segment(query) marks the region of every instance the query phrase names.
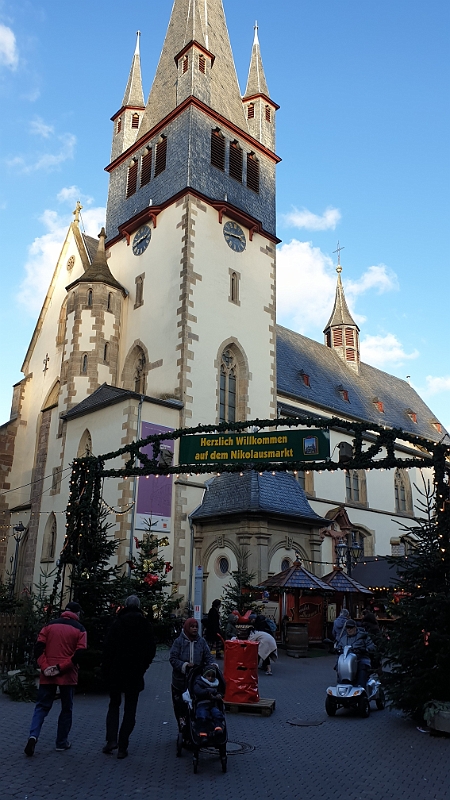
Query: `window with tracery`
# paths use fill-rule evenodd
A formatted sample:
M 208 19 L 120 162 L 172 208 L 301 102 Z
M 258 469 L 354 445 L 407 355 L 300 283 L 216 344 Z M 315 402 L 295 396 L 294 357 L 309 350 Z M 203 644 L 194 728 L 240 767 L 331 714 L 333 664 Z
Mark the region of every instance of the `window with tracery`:
M 397 512 L 412 513 L 412 494 L 410 480 L 406 470 L 397 468 L 395 472 L 394 481 L 395 505 L 395 509 Z
M 81 437 L 77 452 L 77 457 L 80 458 L 92 455 L 92 438 L 90 433 L 87 428 Z
M 145 356 L 143 352 L 141 352 L 138 357 L 136 361 L 134 375 L 134 391 L 140 394 L 145 394 L 145 371 L 146 361 Z
M 350 470 L 346 472 L 346 501 L 356 503 L 367 504 L 367 499 L 366 478 L 364 470 Z
M 219 410 L 220 422 L 236 422 L 237 377 L 238 371 L 235 358 L 233 353 L 230 349 L 226 349 L 222 354 L 220 373 L 220 408 Z
M 52 511 L 47 521 L 44 534 L 41 557 L 42 562 L 54 561 L 56 548 L 57 526 L 55 514 Z

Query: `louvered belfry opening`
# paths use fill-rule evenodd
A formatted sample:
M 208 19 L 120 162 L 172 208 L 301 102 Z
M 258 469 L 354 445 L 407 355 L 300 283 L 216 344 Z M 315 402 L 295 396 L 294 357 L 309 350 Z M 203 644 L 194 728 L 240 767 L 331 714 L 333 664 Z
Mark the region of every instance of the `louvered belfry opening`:
M 164 136 L 162 136 L 156 146 L 155 169 L 155 178 L 164 171 L 166 167 L 167 149 L 167 138 Z
M 184 74 L 188 71 L 189 63 L 189 57 L 186 55 L 183 60 L 182 65 L 182 73 Z
M 247 114 L 247 118 L 250 119 L 254 119 L 255 115 L 255 107 L 253 103 L 250 103 L 248 107 Z
M 247 185 L 253 192 L 259 193 L 260 185 L 260 167 L 259 162 L 254 153 L 247 153 Z
M 148 148 L 145 152 L 142 157 L 141 168 L 141 187 L 149 183 L 151 178 L 152 160 L 152 149 Z
M 238 181 L 242 183 L 243 159 L 243 152 L 239 145 L 238 141 L 233 141 L 230 146 L 230 154 L 229 173 L 231 177 Z
M 139 127 L 139 115 L 136 113 L 132 115 L 132 122 L 131 127 L 134 129 L 138 129 Z
M 128 171 L 126 193 L 127 198 L 133 195 L 136 191 L 137 185 L 138 163 L 137 159 L 133 159 L 133 160 L 129 166 Z
M 199 71 L 203 74 L 207 73 L 206 72 L 206 61 L 205 57 L 201 54 L 200 53 L 198 61 L 199 67 Z
M 333 343 L 334 347 L 338 347 L 343 345 L 343 332 L 341 328 L 340 328 L 333 330 Z
M 266 105 L 265 110 L 265 118 L 267 122 L 271 122 L 272 117 L 271 113 L 271 109 L 270 106 Z
M 225 139 L 220 130 L 217 128 L 211 131 L 211 164 L 222 171 L 225 171 Z

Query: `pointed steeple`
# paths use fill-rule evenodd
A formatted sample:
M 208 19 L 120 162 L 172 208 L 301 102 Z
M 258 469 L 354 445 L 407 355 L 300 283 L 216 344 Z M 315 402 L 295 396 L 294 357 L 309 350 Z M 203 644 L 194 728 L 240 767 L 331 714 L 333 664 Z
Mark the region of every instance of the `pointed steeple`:
M 254 37 L 249 70 L 246 90 L 243 99 L 244 109 L 250 134 L 271 151 L 275 152 L 275 113 L 280 107 L 272 101 L 270 97 L 263 65 L 258 34 L 258 25 L 256 21 L 254 28 Z
M 139 133 L 139 129 L 142 121 L 145 104 L 142 84 L 140 60 L 140 31 L 138 31 L 136 45 L 128 80 L 120 110 L 112 118 L 114 127 L 111 157 L 112 161 L 119 156 L 134 143 Z
M 132 106 L 133 107 L 144 107 L 145 105 L 142 83 L 140 60 L 140 31 L 137 31 L 137 40 L 127 85 L 122 103 L 122 107 Z
M 99 235 L 99 242 L 97 252 L 92 262 L 87 268 L 82 276 L 65 288 L 67 291 L 80 283 L 92 283 L 99 282 L 120 290 L 126 296 L 126 290 L 113 276 L 107 263 L 105 248 L 105 242 L 106 234 L 105 229 L 103 226 Z
M 156 73 L 139 133 L 139 139 L 173 111 L 186 98 L 178 93 L 178 59 L 188 44 L 194 41 L 207 50 L 211 64 L 209 76 L 209 106 L 214 110 L 243 130 L 247 129 L 230 41 L 223 8 L 222 0 L 174 0 L 171 17 Z
M 254 32 L 254 38 L 248 77 L 246 90 L 244 96 L 248 97 L 253 95 L 262 94 L 269 98 L 270 96 L 267 84 L 261 56 L 260 46 L 258 34 L 258 23 L 255 21 Z
M 335 300 L 333 310 L 330 318 L 324 330 L 325 338 L 325 344 L 332 349 L 334 349 L 346 364 L 355 371 L 359 372 L 359 328 L 353 319 L 348 307 L 341 278 L 342 268 L 340 262 L 340 249 L 338 241 L 338 264 L 335 271 L 338 273 Z

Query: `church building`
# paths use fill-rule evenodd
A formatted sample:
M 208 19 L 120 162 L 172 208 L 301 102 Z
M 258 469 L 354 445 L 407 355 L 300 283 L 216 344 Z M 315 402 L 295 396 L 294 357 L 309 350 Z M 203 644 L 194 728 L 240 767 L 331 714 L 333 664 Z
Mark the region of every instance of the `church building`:
M 348 309 L 338 262 L 335 305 L 325 326 L 323 345 L 276 324 L 276 172 L 276 117 L 279 106 L 269 94 L 256 27 L 245 93 L 241 94 L 221 0 L 175 0 L 154 81 L 146 103 L 141 80 L 139 34 L 122 103 L 112 118 L 112 142 L 105 227 L 96 240 L 82 233 L 78 203 L 22 366 L 23 379 L 14 387 L 10 420 L 0 427 L 0 575 L 7 582 L 13 570 L 16 593 L 38 581 L 40 573 L 52 573 L 62 549 L 72 460 L 77 456 L 106 454 L 147 435 L 195 425 L 309 415 L 395 427 L 437 441 L 445 434 L 440 422 L 408 383 L 360 362 L 359 330 Z M 399 525 L 413 519 L 416 488 L 422 479 L 414 468 L 387 472 L 338 471 L 334 473 L 186 475 L 156 478 L 105 479 L 103 496 L 110 509 L 120 564 L 132 558 L 134 536 L 141 536 L 148 518 L 154 530 L 168 536 L 167 559 L 174 563 L 173 578 L 184 598 L 190 597 L 193 569 L 202 564 L 205 578 L 204 604 L 220 596 L 243 551 L 248 554 L 248 567 L 260 581 L 290 565 L 299 553 L 306 567 L 319 576 L 332 571 L 336 540 L 358 541 L 366 556 L 391 554 L 404 547 Z M 346 430 L 330 430 L 331 451 L 352 438 Z M 415 446 L 399 442 L 397 452 L 414 456 Z M 125 465 L 119 456 L 113 466 Z M 13 531 L 22 522 L 23 533 Z

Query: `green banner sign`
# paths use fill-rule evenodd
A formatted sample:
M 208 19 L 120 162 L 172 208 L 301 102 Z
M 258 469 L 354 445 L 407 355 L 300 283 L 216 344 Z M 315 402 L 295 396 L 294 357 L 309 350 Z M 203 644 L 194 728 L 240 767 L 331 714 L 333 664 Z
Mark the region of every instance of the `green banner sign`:
M 226 463 L 304 461 L 324 460 L 330 458 L 330 438 L 328 430 L 311 430 L 305 431 L 293 430 L 250 433 L 231 433 L 182 436 L 180 440 L 179 464 L 192 465 L 209 463 L 217 465 Z

